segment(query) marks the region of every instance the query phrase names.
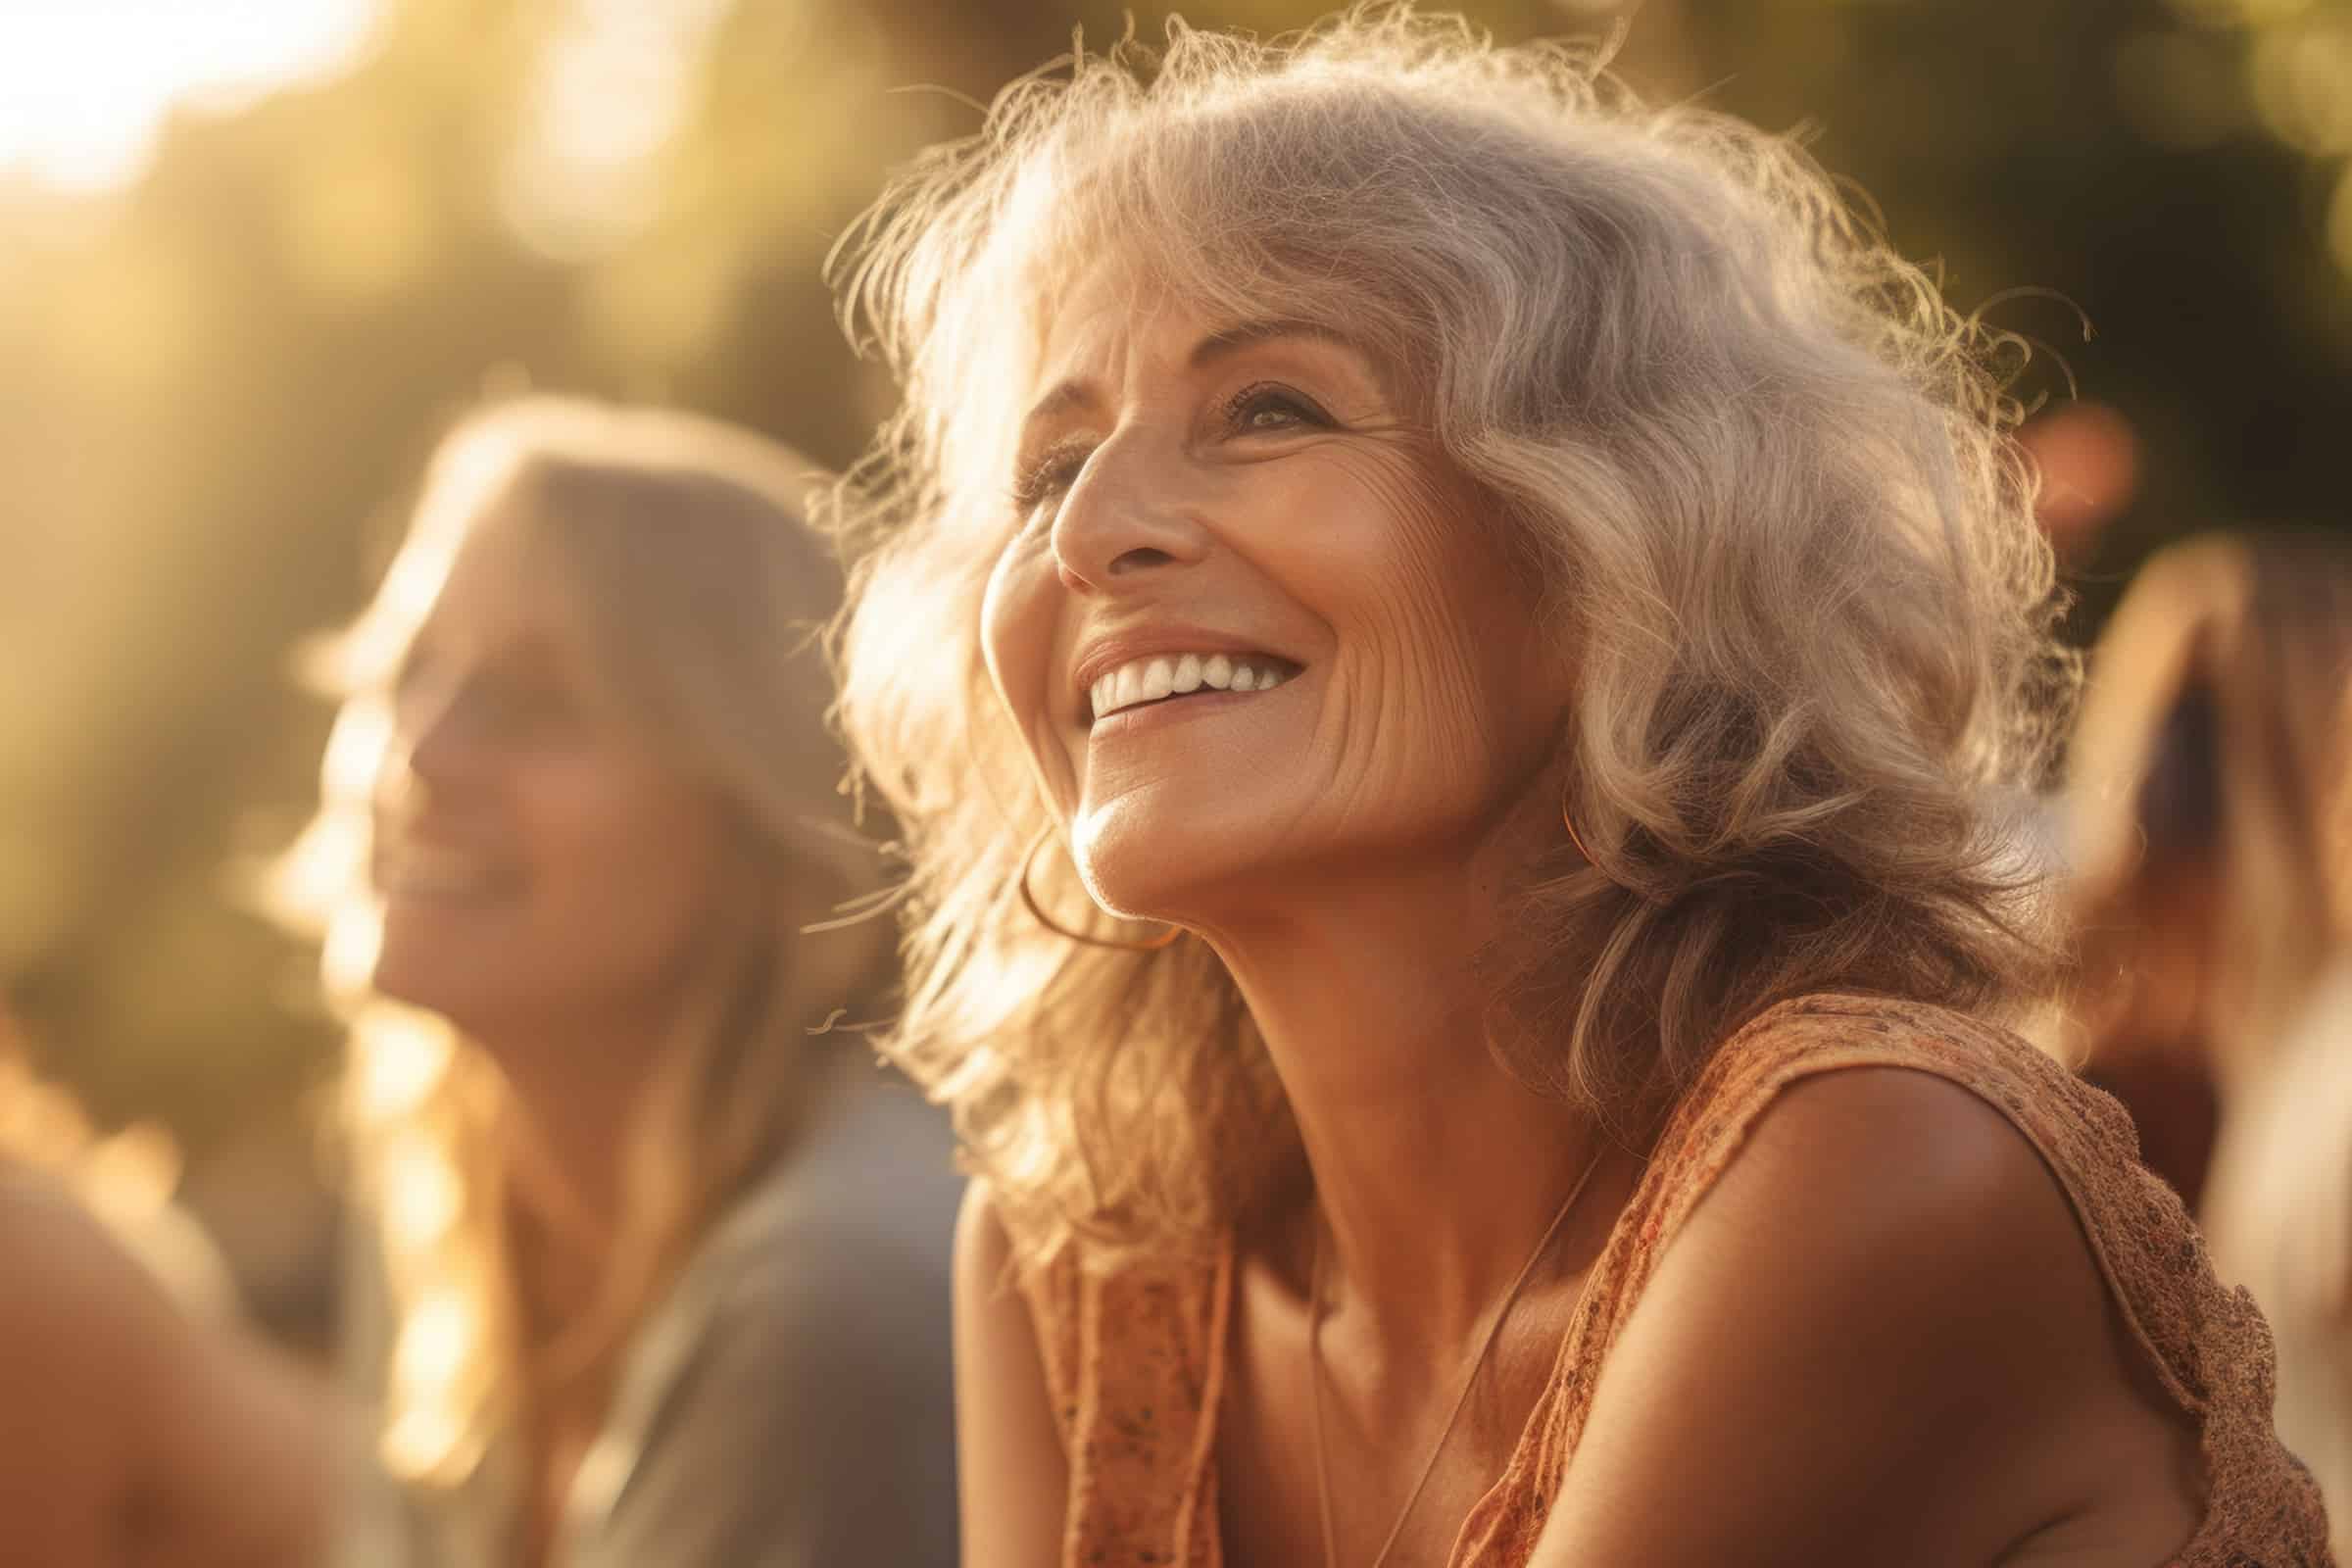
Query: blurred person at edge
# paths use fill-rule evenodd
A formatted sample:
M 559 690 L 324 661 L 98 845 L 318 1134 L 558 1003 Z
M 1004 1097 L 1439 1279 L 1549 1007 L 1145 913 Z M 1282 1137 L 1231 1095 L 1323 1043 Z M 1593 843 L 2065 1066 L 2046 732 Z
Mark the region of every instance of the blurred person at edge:
M 884 1004 L 894 971 L 888 921 L 835 919 L 880 880 L 875 847 L 854 832 L 816 629 L 838 605 L 839 570 L 799 515 L 800 461 L 754 435 L 682 415 L 533 398 L 465 421 L 433 457 L 410 532 L 372 604 L 330 654 L 346 697 L 327 752 L 322 811 L 285 872 L 323 904 L 326 977 L 353 1008 L 348 1115 L 360 1209 L 343 1359 L 371 1425 L 337 1560 L 354 1568 L 790 1568 L 838 1563 L 946 1564 L 955 1558 L 947 1265 L 958 1182 L 944 1122 L 848 1028 Z
M 831 514 L 859 561 L 841 641 L 844 728 L 908 837 L 908 1001 L 885 1047 L 954 1105 L 976 1180 L 958 1236 L 957 1365 L 968 1568 L 1099 1564 L 1874 1565 L 2316 1563 L 2326 1552 L 2318 1496 L 2274 1435 L 2259 1320 L 2212 1277 L 2179 1199 L 2137 1163 L 2124 1111 L 2005 1028 L 2054 978 L 2052 891 L 2016 849 L 2074 667 L 2054 643 L 2052 564 L 1984 340 L 1860 224 L 1793 145 L 1703 109 L 1646 110 L 1561 49 L 1497 49 L 1465 24 L 1381 6 L 1271 43 L 1185 29 L 1022 80 L 971 140 L 936 150 L 894 185 L 843 253 L 853 324 L 891 357 L 907 401 Z
M 2352 1555 L 2352 545 L 2317 534 L 2201 538 L 2161 553 L 2140 571 L 2099 642 L 2069 770 L 2067 812 L 2082 967 L 2068 1049 L 2144 1119 L 2154 1158 L 2173 1158 L 2180 1189 L 2196 1200 L 2219 1274 L 2250 1289 L 2277 1336 L 2279 1437 L 2313 1469 L 2327 1494 L 2338 1556 Z
M 248 1336 L 234 1321 L 234 1287 L 208 1237 L 169 1199 L 177 1159 L 152 1128 L 96 1139 L 69 1095 L 33 1075 L 0 1003 L 0 1562 L 54 1568 L 128 1568 L 148 1564 L 213 1568 L 316 1562 L 324 1544 L 334 1425 L 331 1397 L 316 1377 Z

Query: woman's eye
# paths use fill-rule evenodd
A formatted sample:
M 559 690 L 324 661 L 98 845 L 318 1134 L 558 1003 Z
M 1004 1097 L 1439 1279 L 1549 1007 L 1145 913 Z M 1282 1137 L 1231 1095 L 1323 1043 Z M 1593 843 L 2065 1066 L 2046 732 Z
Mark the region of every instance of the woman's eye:
M 1012 500 L 1024 512 L 1068 489 L 1083 469 L 1088 454 L 1086 449 L 1066 447 L 1052 451 L 1022 468 L 1012 488 Z
M 448 698 L 447 720 L 462 725 L 466 732 L 481 740 L 524 740 L 570 728 L 581 713 L 570 693 L 558 681 L 540 675 L 485 670 L 468 675 Z
M 1277 433 L 1302 428 L 1326 428 L 1332 423 L 1328 416 L 1308 399 L 1282 387 L 1262 385 L 1246 388 L 1227 402 L 1227 423 L 1237 434 Z

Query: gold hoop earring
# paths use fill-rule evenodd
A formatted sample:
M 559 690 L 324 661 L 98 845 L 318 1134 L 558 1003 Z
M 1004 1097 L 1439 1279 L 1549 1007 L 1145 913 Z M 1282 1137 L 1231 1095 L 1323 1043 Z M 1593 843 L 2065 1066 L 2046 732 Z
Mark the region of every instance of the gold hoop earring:
M 1032 917 L 1048 930 L 1068 940 L 1085 945 L 1117 951 L 1144 953 L 1158 951 L 1169 947 L 1183 935 L 1183 928 L 1172 924 L 1155 938 L 1137 940 L 1098 937 L 1062 926 L 1048 915 L 1030 888 L 1029 879 L 1037 854 L 1054 835 L 1050 825 L 1038 835 L 1024 855 L 1016 884 L 1021 901 Z
M 1596 870 L 1600 868 L 1597 860 L 1587 847 L 1575 827 L 1568 804 L 1567 797 L 1564 791 L 1561 803 L 1561 818 L 1571 843 L 1581 856 Z

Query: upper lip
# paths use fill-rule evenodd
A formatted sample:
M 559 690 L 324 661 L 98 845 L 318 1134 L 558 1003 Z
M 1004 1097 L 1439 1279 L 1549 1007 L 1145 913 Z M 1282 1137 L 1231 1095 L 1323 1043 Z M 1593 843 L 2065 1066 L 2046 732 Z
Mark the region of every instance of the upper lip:
M 1102 676 L 1132 662 L 1160 655 L 1196 654 L 1276 658 L 1294 665 L 1299 662 L 1259 642 L 1193 625 L 1155 624 L 1103 635 L 1081 644 L 1072 668 L 1072 682 L 1081 717 L 1086 713 L 1093 684 Z

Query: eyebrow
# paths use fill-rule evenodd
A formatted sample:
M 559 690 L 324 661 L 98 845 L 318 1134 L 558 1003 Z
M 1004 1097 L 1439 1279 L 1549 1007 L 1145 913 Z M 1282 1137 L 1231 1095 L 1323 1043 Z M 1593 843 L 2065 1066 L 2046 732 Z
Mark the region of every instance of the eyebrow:
M 1197 345 L 1189 358 L 1190 368 L 1199 368 L 1254 345 L 1287 337 L 1304 337 L 1364 354 L 1361 345 L 1339 330 L 1311 320 L 1296 318 L 1270 318 L 1240 322 L 1209 334 Z
M 1280 318 L 1243 321 L 1209 332 L 1197 343 L 1186 360 L 1188 368 L 1197 370 L 1250 348 L 1282 338 L 1302 337 L 1346 348 L 1371 359 L 1359 342 L 1333 328 L 1308 319 Z M 1020 428 L 1025 432 L 1043 419 L 1098 402 L 1092 387 L 1074 378 L 1059 383 L 1037 402 L 1024 416 Z

